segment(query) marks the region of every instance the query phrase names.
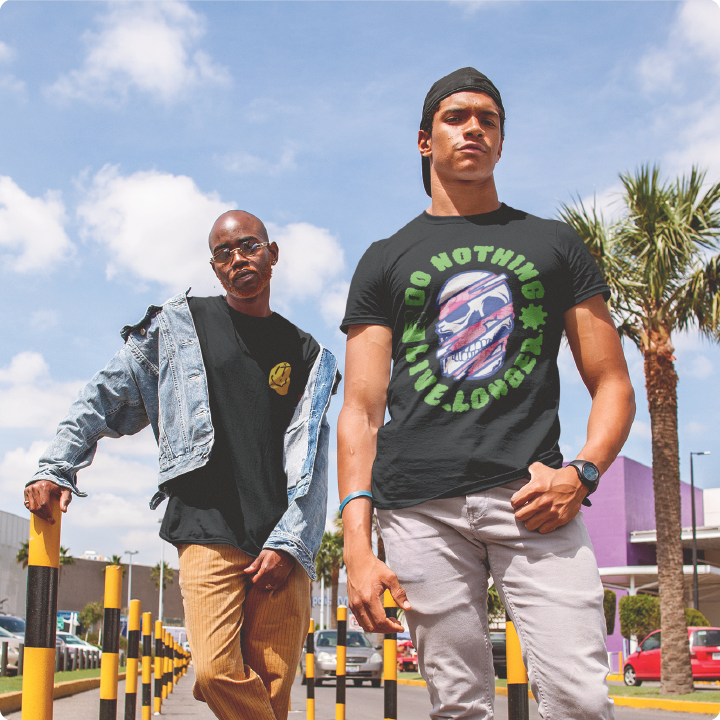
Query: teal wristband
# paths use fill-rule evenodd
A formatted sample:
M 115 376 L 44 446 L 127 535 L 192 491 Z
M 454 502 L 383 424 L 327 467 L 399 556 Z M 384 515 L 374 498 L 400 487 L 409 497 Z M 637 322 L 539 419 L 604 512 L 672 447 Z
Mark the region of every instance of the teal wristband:
M 359 497 L 369 497 L 372 502 L 372 493 L 368 491 L 356 491 L 349 494 L 343 501 L 340 506 L 339 511 L 341 515 L 345 506 L 351 501 Z

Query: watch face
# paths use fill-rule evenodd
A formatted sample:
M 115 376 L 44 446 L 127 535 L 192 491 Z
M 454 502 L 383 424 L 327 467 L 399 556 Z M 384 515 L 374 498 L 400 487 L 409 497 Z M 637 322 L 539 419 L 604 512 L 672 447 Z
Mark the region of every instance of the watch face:
M 599 475 L 598 469 L 594 465 L 587 463 L 583 466 L 582 473 L 583 475 L 588 481 L 593 482 L 598 479 Z

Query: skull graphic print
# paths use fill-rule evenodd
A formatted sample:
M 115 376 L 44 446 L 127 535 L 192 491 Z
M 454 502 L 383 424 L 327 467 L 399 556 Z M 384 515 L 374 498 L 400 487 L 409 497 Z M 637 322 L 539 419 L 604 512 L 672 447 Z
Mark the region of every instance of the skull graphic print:
M 436 329 L 439 340 L 438 358 L 441 362 L 442 376 L 458 379 L 480 379 L 488 377 L 497 372 L 504 362 L 508 338 L 514 327 L 514 316 L 512 298 L 506 275 L 482 271 L 472 271 L 458 274 L 449 279 L 441 289 L 437 302 L 440 311 Z

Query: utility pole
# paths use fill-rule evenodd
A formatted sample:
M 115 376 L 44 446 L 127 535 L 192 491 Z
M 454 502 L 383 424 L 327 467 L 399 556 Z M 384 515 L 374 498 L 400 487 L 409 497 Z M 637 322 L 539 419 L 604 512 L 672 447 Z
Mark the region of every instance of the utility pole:
M 693 603 L 694 609 L 699 610 L 699 588 L 697 568 L 697 548 L 696 525 L 696 512 L 695 505 L 694 482 L 693 455 L 710 455 L 709 451 L 701 452 L 690 452 L 691 478 L 691 504 L 692 526 L 692 551 L 693 573 Z
M 131 591 L 132 579 L 132 556 L 139 553 L 139 551 L 124 551 L 129 557 L 128 594 L 128 613 L 129 615 L 131 601 L 132 597 Z
M 160 574 L 159 599 L 159 605 L 158 618 L 162 623 L 163 615 L 163 599 L 164 577 L 164 571 L 165 567 L 164 558 L 164 551 L 165 541 L 161 539 L 161 551 Z

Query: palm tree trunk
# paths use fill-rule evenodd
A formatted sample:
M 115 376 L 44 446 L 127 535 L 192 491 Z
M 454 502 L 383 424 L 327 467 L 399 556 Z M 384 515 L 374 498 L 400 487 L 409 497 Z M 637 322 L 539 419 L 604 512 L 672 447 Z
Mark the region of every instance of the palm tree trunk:
M 662 328 L 648 332 L 648 344 L 644 350 L 645 375 L 652 434 L 652 461 L 657 539 L 657 556 L 662 638 L 661 673 L 661 693 L 681 694 L 694 692 L 684 609 L 683 558 L 681 535 L 681 506 L 677 414 L 677 376 L 674 366 L 673 348 L 669 329 Z
M 339 578 L 339 567 L 333 566 L 331 572 L 331 604 L 330 625 L 330 629 L 337 629 L 337 610 L 338 600 Z

